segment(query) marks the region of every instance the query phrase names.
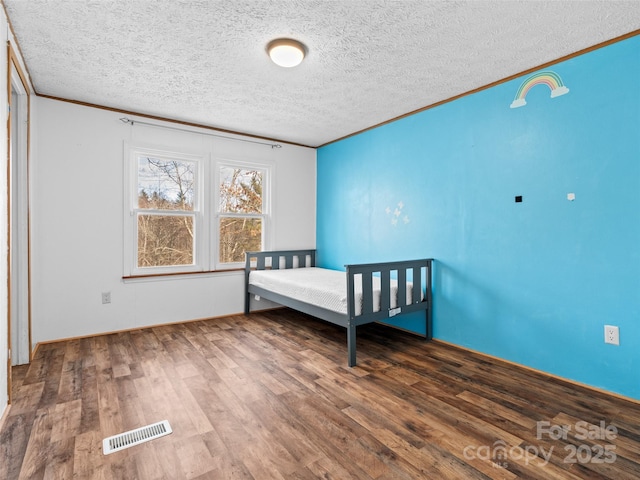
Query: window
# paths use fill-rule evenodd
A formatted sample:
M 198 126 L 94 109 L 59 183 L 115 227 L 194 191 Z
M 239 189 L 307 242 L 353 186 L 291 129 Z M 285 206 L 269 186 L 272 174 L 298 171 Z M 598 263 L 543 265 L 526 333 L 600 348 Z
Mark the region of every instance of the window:
M 141 268 L 173 266 L 194 264 L 195 229 L 196 225 L 194 206 L 197 163 L 173 158 L 162 158 L 158 156 L 138 155 L 137 160 L 137 267 Z
M 245 262 L 244 252 L 262 250 L 263 240 L 264 209 L 263 190 L 265 172 L 261 170 L 234 166 L 222 165 L 219 169 L 219 220 L 218 224 L 219 240 L 219 261 L 222 264 L 228 263 Z
M 202 272 L 240 267 L 244 265 L 245 251 L 265 249 L 269 220 L 267 207 L 269 166 L 265 165 L 227 160 L 217 162 L 213 168 L 207 154 L 195 155 L 147 148 L 129 147 L 126 154 L 127 198 L 125 205 L 125 276 L 146 275 L 171 273 Z

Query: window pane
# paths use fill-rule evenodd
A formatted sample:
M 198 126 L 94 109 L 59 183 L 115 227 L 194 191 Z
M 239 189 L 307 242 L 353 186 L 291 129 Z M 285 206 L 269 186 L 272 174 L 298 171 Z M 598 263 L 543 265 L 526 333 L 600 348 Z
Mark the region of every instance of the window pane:
M 261 214 L 263 211 L 262 189 L 263 185 L 263 172 L 258 170 L 244 169 L 224 166 L 220 168 L 220 212 L 225 213 L 238 213 Z
M 139 214 L 138 219 L 138 267 L 151 267 L 181 265 L 191 265 L 194 261 L 194 220 L 193 216 L 171 215 L 149 215 Z
M 222 217 L 220 220 L 220 262 L 224 263 L 241 262 L 245 262 L 245 251 L 258 251 L 262 250 L 262 220 L 254 218 L 244 218 Z
M 181 210 L 194 211 L 194 185 L 196 164 L 194 162 L 175 160 L 167 160 L 144 156 L 138 156 L 138 208 L 169 210 Z

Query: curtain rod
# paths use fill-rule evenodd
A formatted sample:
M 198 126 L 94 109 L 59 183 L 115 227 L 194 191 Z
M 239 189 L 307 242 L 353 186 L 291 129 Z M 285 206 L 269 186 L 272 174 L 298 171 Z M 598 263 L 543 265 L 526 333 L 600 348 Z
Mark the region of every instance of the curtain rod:
M 168 126 L 152 123 L 145 122 L 136 120 L 132 120 L 127 117 L 123 117 L 119 119 L 124 123 L 133 125 L 136 124 L 144 125 L 158 128 L 162 128 L 184 132 L 210 136 L 217 137 L 229 140 L 264 145 L 269 146 L 273 149 L 274 148 L 281 148 L 283 145 L 276 143 L 271 143 L 239 138 L 230 137 L 223 135 L 216 134 L 205 132 L 198 132 L 191 130 L 176 127 Z

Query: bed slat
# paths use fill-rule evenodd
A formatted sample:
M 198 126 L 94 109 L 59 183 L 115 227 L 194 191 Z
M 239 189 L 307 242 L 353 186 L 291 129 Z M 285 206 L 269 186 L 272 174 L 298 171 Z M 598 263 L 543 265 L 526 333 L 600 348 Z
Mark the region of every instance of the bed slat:
M 419 267 L 413 267 L 413 278 L 412 282 L 413 286 L 412 293 L 412 303 L 415 304 L 421 302 L 422 286 L 422 269 Z
M 398 286 L 398 299 L 397 303 L 398 307 L 406 306 L 406 291 L 407 287 L 406 282 L 407 284 L 406 273 L 406 268 L 398 268 L 398 276 L 397 280 Z
M 362 293 L 363 291 L 362 300 L 362 314 L 365 315 L 371 314 L 373 311 L 373 302 L 372 271 L 362 275 Z
M 389 311 L 391 303 L 390 302 L 391 298 L 390 275 L 390 270 L 384 270 L 380 272 L 381 286 L 380 311 Z

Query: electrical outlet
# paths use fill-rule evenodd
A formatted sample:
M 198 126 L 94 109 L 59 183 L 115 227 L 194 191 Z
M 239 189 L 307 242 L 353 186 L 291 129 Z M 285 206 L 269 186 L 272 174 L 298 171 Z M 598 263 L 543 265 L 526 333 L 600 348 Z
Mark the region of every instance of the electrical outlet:
M 616 345 L 620 345 L 619 332 L 619 327 L 608 325 L 604 325 L 604 331 L 605 343 Z
M 102 304 L 107 304 L 111 303 L 111 292 L 102 292 Z

